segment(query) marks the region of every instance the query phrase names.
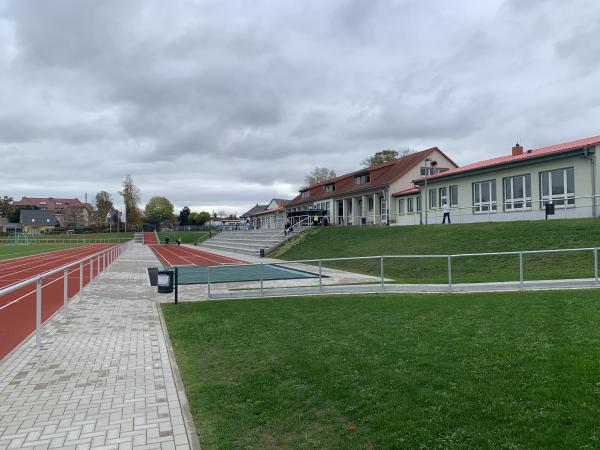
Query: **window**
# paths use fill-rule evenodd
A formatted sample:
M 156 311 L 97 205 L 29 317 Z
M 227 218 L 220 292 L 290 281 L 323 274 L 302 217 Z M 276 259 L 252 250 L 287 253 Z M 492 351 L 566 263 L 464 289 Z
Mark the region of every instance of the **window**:
M 530 208 L 532 207 L 531 198 L 531 176 L 529 174 L 519 176 L 504 178 L 504 210 L 509 211 L 517 209 Z
M 437 190 L 435 189 L 430 189 L 429 194 L 429 208 L 432 209 L 436 208 L 437 206 Z
M 440 206 L 448 202 L 447 195 L 447 188 L 445 187 L 439 189 L 439 204 Z
M 488 181 L 473 183 L 473 203 L 474 213 L 478 213 L 495 211 L 497 210 L 496 187 L 496 181 L 493 180 Z
M 419 212 L 421 211 L 421 200 L 420 196 L 418 197 L 416 197 L 416 211 Z
M 368 174 L 362 174 L 355 177 L 355 180 L 356 184 L 363 184 L 370 183 L 371 180 L 370 175 L 371 174 L 366 173 Z
M 574 168 L 568 168 L 566 169 L 562 169 L 540 173 L 541 192 L 542 208 L 548 203 L 552 203 L 556 205 L 575 205 Z
M 308 191 L 302 191 L 301 193 L 301 197 L 304 198 L 308 198 L 310 194 L 311 193 L 307 190 Z
M 328 185 L 324 185 L 323 188 L 325 192 L 334 192 L 335 190 L 335 184 L 326 184 Z
M 452 185 L 454 186 L 450 186 L 450 206 L 454 207 L 458 207 L 458 186 L 456 185 Z
M 372 196 L 370 197 L 368 197 L 368 210 L 371 211 L 373 210 L 374 206 L 374 201 Z
M 409 213 L 413 213 L 414 211 L 413 202 L 413 198 L 408 198 L 406 199 L 407 203 L 407 212 Z
M 405 200 L 403 199 L 399 199 L 399 205 L 398 210 L 400 214 L 404 214 Z
M 420 172 L 421 176 L 426 176 L 433 175 L 438 173 L 445 172 L 449 170 L 449 168 L 440 168 L 436 166 L 434 167 L 422 167 L 420 168 Z

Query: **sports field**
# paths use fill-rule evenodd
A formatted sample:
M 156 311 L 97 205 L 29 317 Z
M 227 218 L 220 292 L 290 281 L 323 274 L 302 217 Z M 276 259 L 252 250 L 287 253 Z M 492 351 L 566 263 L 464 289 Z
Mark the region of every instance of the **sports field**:
M 600 247 L 600 219 L 570 219 L 565 220 L 440 225 L 389 227 L 318 227 L 302 233 L 269 255 L 276 258 L 292 260 L 380 255 L 410 255 L 475 253 L 589 247 Z M 594 264 L 591 252 L 576 254 L 526 255 L 524 259 L 525 279 L 589 278 L 593 276 Z M 505 281 L 519 281 L 519 263 L 517 255 L 505 256 L 466 257 L 453 260 L 452 275 L 455 283 Z M 385 260 L 385 277 L 392 282 L 405 283 L 447 283 L 447 260 L 403 259 L 405 260 Z M 380 272 L 379 260 L 355 260 L 339 262 L 327 262 L 323 266 L 377 276 Z
M 596 290 L 484 294 L 340 296 L 207 302 L 162 305 L 169 332 L 203 448 L 316 448 L 345 449 L 386 448 L 597 448 L 599 444 L 600 393 L 598 376 L 600 369 L 600 304 Z
M 151 249 L 159 260 L 164 266 L 209 266 L 223 264 L 243 264 L 244 262 L 240 260 L 227 257 L 183 246 L 179 246 L 175 245 L 150 245 Z
M 103 250 L 114 247 L 114 244 L 96 244 L 58 250 L 48 251 L 36 255 L 0 260 L 0 289 L 7 288 L 16 284 L 89 256 L 94 255 Z M 0 359 L 34 331 L 35 327 L 35 314 L 36 288 L 35 284 L 30 284 L 0 297 Z M 42 321 L 46 320 L 63 305 L 63 272 L 44 278 L 42 286 Z M 76 266 L 69 269 L 68 276 L 68 295 L 70 299 L 79 292 L 80 274 L 80 267 Z M 91 275 L 97 276 L 99 272 L 98 262 L 95 263 L 90 274 L 90 262 L 84 263 L 83 280 L 84 285 L 89 283 Z M 19 246 L 26 250 L 29 246 Z

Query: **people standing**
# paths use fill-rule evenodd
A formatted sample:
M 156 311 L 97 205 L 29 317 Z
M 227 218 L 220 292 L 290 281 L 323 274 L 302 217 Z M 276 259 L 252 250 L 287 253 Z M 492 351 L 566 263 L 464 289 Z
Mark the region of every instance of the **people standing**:
M 446 217 L 448 220 L 449 225 L 451 223 L 450 216 L 450 208 L 446 201 L 442 204 L 443 216 L 443 222 L 441 223 L 445 224 L 446 222 Z

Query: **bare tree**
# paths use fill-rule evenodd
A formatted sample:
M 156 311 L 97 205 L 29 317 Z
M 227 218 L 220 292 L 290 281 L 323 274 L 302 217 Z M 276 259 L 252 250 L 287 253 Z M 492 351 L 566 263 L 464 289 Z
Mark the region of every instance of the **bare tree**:
M 311 185 L 315 183 L 320 183 L 332 178 L 336 178 L 336 174 L 333 170 L 326 168 L 315 167 L 305 178 L 306 185 Z
M 401 158 L 412 154 L 416 152 L 412 149 L 404 147 L 398 151 L 393 149 L 385 149 L 375 153 L 375 154 L 370 157 L 363 160 L 362 165 L 365 167 L 370 167 L 388 162 L 400 158 Z

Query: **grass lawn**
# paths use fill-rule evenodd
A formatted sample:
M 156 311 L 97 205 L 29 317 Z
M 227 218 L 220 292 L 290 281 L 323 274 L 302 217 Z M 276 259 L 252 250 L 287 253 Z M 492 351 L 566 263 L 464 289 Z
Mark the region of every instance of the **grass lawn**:
M 161 243 L 164 243 L 165 237 L 169 237 L 171 243 L 175 242 L 179 236 L 183 243 L 192 244 L 196 242 L 201 242 L 209 238 L 209 231 L 181 231 L 179 232 L 157 232 Z
M 335 449 L 400 448 L 594 448 L 600 447 L 600 304 L 597 290 L 481 294 L 339 296 L 168 304 L 162 306 L 203 448 L 322 448 Z
M 449 254 L 587 247 L 600 247 L 600 219 L 581 219 L 575 220 L 528 221 L 520 222 L 440 225 L 393 227 L 325 227 L 312 229 L 299 235 L 271 253 L 270 256 L 287 260 L 380 255 Z M 593 277 L 593 261 L 592 252 L 582 254 L 528 255 L 524 257 L 525 279 L 537 279 Z M 453 261 L 453 282 L 506 281 L 518 281 L 518 256 L 497 256 L 493 257 L 460 258 Z M 413 283 L 426 282 L 447 283 L 447 260 L 385 260 L 385 276 L 398 282 Z M 380 266 L 377 260 L 328 263 L 324 266 L 379 276 Z
M 41 244 L 19 245 L 4 244 L 0 246 L 0 260 L 14 258 L 22 257 L 70 248 L 79 246 L 75 244 Z
M 63 234 L 36 235 L 36 239 L 40 242 L 47 240 L 51 241 L 56 239 L 63 240 L 99 240 L 116 242 L 120 242 L 126 239 L 133 239 L 133 232 L 113 232 L 111 233 L 99 233 Z

